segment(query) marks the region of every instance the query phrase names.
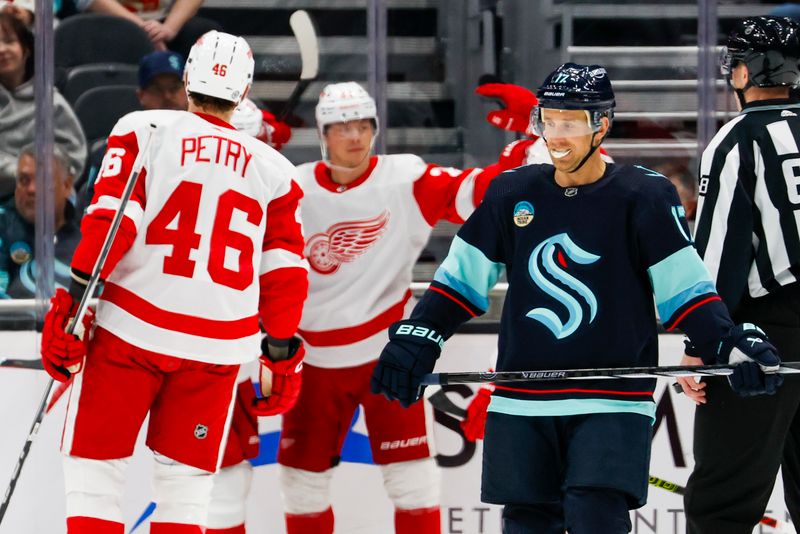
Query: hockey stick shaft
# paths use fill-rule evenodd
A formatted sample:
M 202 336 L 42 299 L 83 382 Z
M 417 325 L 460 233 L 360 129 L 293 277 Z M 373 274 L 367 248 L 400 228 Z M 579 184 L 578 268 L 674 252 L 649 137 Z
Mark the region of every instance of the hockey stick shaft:
M 317 77 L 319 68 L 319 48 L 317 36 L 310 15 L 304 10 L 297 10 L 290 17 L 290 25 L 297 41 L 300 52 L 302 67 L 300 77 L 277 119 L 283 122 L 289 116 L 299 102 L 301 96 L 311 82 Z
M 279 121 L 284 122 L 289 115 L 293 112 L 299 102 L 300 98 L 312 80 L 304 80 L 302 79 L 298 81 L 288 99 L 278 118 Z
M 649 475 L 649 485 L 680 495 L 684 495 L 686 488 L 673 482 L 668 481 L 652 475 Z M 769 526 L 781 532 L 788 533 L 796 533 L 795 529 L 787 523 L 766 515 L 764 515 L 758 523 Z
M 43 366 L 40 359 L 30 360 L 32 359 L 17 359 L 11 358 L 0 361 L 0 368 L 4 367 L 11 368 L 24 369 L 43 370 Z
M 72 334 L 78 326 L 82 324 L 88 302 L 99 280 L 100 274 L 107 257 L 115 236 L 120 226 L 124 212 L 144 163 L 146 153 L 154 136 L 155 126 L 151 124 L 144 147 L 137 155 L 121 198 L 120 203 L 95 264 L 85 291 L 78 305 L 75 317 L 66 328 L 67 333 Z M 29 454 L 32 444 L 37 435 L 45 414 L 54 382 L 54 378 L 50 378 L 40 401 L 39 406 L 22 450 L 16 464 L 2 502 L 0 506 L 0 525 L 2 523 L 14 492 L 26 459 Z
M 436 385 L 482 383 L 523 382 L 531 382 L 579 379 L 653 378 L 672 377 L 707 376 L 726 376 L 732 374 L 734 366 L 728 365 L 703 365 L 699 366 L 669 366 L 614 368 L 547 370 L 521 371 L 478 372 L 433 373 L 423 376 L 422 385 Z M 784 362 L 781 366 L 779 372 L 783 374 L 800 373 L 800 363 L 794 362 Z

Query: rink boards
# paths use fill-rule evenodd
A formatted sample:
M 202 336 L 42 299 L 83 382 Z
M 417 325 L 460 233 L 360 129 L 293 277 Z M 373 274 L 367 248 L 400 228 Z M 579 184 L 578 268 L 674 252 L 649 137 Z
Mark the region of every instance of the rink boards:
M 26 464 L 9 510 L 0 528 L 0 534 L 64 534 L 63 478 L 58 450 L 65 403 L 63 398 L 46 418 Z M 479 500 L 481 446 L 466 442 L 456 430 L 458 422 L 454 416 L 434 411 L 436 444 L 443 475 L 442 534 L 500 534 L 500 508 L 483 504 Z M 371 463 L 363 416 L 359 413 L 348 436 L 343 453 L 343 462 L 333 479 L 332 495 L 337 534 L 388 534 L 392 532 L 392 505 L 382 490 L 380 470 Z M 655 397 L 659 406 L 650 473 L 683 486 L 691 470 L 693 404 L 667 387 L 668 381 L 659 379 Z M 0 407 L 2 426 L 0 445 L 0 492 L 4 492 L 47 381 L 45 372 L 0 368 Z M 248 526 L 251 532 L 277 534 L 284 532 L 274 456 L 278 440 L 279 419 L 261 419 L 262 453 L 255 461 L 255 478 L 249 501 Z M 682 497 L 651 486 L 648 505 L 631 515 L 635 534 L 676 534 L 684 531 Z M 448 343 L 436 371 L 482 370 L 490 366 L 495 354 L 496 335 L 456 335 Z M 127 532 L 146 533 L 149 498 L 150 452 L 143 446 L 141 438 L 130 467 L 125 510 Z M 31 332 L 0 332 L 1 358 L 35 358 L 37 341 Z M 661 335 L 660 340 L 662 365 L 677 364 L 682 352 L 681 336 Z M 786 520 L 781 488 L 777 487 L 770 501 L 769 513 L 779 519 Z M 466 407 L 469 391 L 458 385 L 446 393 L 456 405 Z M 761 533 L 774 532 L 765 526 Z

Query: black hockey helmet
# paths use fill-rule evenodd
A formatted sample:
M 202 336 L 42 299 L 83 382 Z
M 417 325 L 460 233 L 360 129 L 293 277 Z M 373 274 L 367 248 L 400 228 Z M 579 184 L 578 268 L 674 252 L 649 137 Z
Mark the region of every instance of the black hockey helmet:
M 565 63 L 549 74 L 539 88 L 536 95 L 539 103 L 532 119 L 532 124 L 536 125 L 541 116 L 538 112 L 539 108 L 573 110 L 585 110 L 589 112 L 593 128 L 599 128 L 601 117 L 606 116 L 612 121 L 615 102 L 613 89 L 605 68 L 599 65 L 583 65 L 572 63 Z
M 786 17 L 760 16 L 747 18 L 738 23 L 729 35 L 726 45 L 723 49 L 721 61 L 721 71 L 727 78 L 738 62 L 744 63 L 747 67 L 751 84 L 760 87 L 794 86 L 800 83 L 800 27 L 797 21 Z

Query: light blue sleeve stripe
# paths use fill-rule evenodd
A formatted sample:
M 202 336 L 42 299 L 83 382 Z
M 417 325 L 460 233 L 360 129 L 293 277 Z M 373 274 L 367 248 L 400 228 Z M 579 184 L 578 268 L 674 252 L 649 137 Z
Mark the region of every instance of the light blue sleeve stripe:
M 448 255 L 434 275 L 434 280 L 452 288 L 481 310 L 487 310 L 489 305 L 488 295 L 489 291 L 496 283 L 504 268 L 503 264 L 490 261 L 483 252 L 456 236 L 453 240 Z
M 637 401 L 630 401 L 607 399 L 574 399 L 552 400 L 531 400 L 515 399 L 493 395 L 487 411 L 510 415 L 535 417 L 536 416 L 564 416 L 597 413 L 635 413 L 651 418 L 651 424 L 655 422 L 656 406 L 655 402 Z
M 716 289 L 713 283 L 709 282 L 701 282 L 670 299 L 657 305 L 659 316 L 663 322 L 667 322 L 672 319 L 676 311 L 682 306 L 694 298 L 701 295 L 716 294 Z
M 648 272 L 660 318 L 663 322 L 667 322 L 680 307 L 693 298 L 703 294 L 716 294 L 715 287 L 705 266 L 692 245 L 685 247 L 649 268 Z

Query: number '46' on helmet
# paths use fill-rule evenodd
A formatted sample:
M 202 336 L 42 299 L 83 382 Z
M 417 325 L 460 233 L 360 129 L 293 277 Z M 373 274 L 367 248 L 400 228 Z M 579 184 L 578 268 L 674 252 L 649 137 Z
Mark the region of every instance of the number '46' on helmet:
M 184 76 L 187 91 L 237 103 L 246 95 L 253 80 L 254 62 L 252 52 L 248 44 L 243 38 L 217 31 L 210 31 L 200 37 L 191 49 L 185 67 Z

